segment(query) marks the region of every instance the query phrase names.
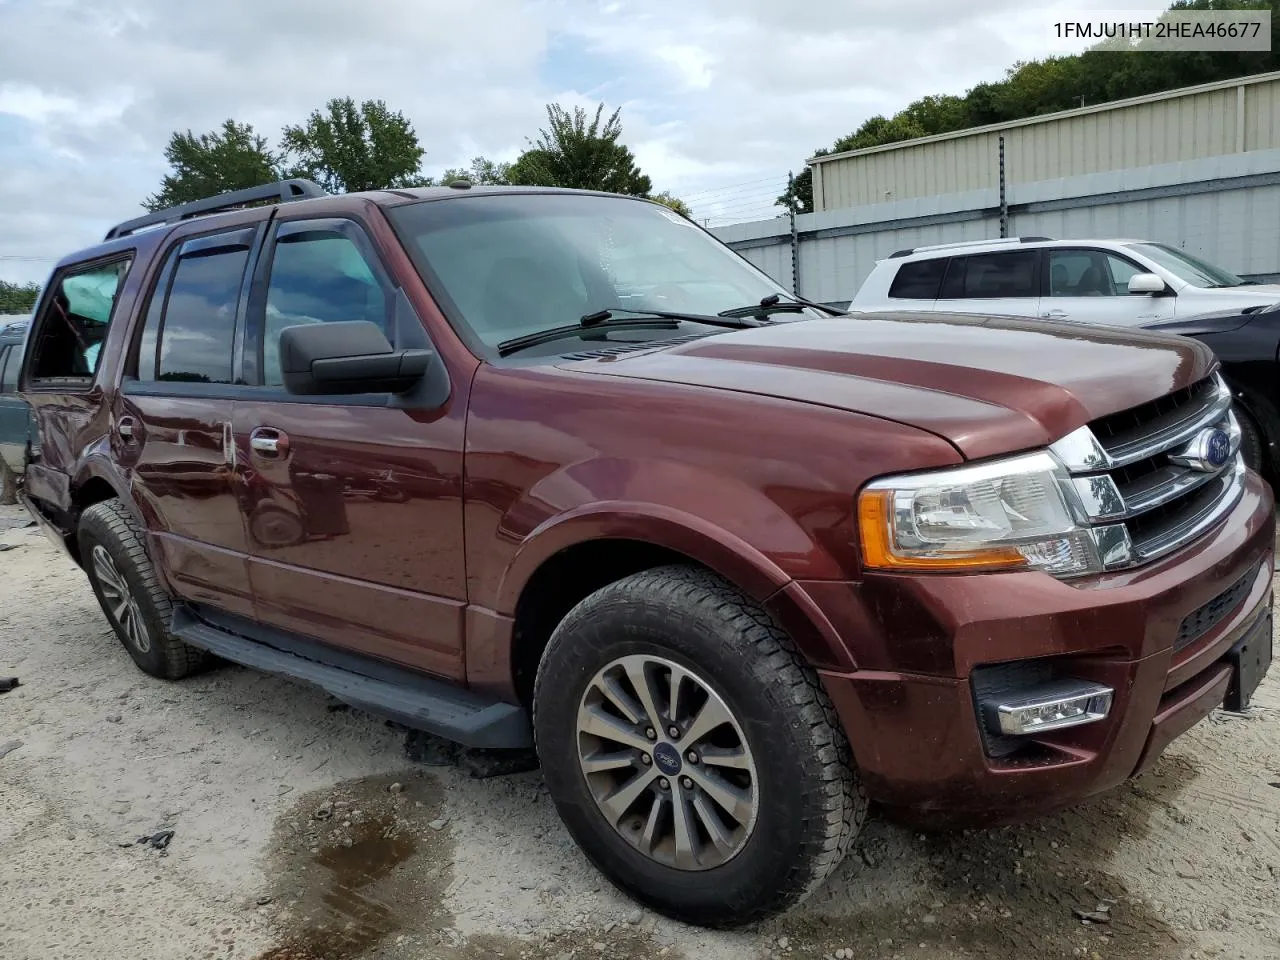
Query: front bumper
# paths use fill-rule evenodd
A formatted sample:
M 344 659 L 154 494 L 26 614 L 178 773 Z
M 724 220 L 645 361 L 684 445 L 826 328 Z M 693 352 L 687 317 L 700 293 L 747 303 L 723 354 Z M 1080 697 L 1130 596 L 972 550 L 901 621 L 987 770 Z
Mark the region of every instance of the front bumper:
M 1049 812 L 1111 788 L 1150 767 L 1169 743 L 1222 703 L 1233 674 L 1226 659 L 1232 646 L 1271 611 L 1275 518 L 1271 489 L 1251 474 L 1243 498 L 1223 523 L 1200 540 L 1156 564 L 1083 583 L 1066 583 L 1038 573 L 945 576 L 869 576 L 860 584 L 807 583 L 800 585 L 845 640 L 858 669 L 850 672 L 823 671 L 821 675 L 847 733 L 867 791 L 875 800 L 933 820 L 1001 822 Z M 979 727 L 970 675 L 975 666 L 1047 657 L 1073 677 L 1106 685 L 1116 691 L 1112 709 L 1105 720 L 1032 738 L 1029 747 L 1005 758 L 991 755 Z M 1234 588 L 1231 611 L 1190 642 L 1174 647 L 1183 620 Z

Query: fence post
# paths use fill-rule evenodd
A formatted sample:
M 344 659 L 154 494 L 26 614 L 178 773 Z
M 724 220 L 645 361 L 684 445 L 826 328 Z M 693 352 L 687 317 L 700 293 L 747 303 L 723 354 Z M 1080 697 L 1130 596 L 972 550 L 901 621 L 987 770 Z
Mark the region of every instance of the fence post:
M 792 277 L 791 290 L 793 296 L 800 296 L 799 285 L 799 257 L 798 252 L 799 244 L 796 223 L 796 215 L 795 211 L 796 201 L 794 189 L 794 176 L 789 170 L 788 179 L 788 206 L 790 230 L 791 262 L 791 273 Z
M 1003 135 L 999 135 L 999 203 L 1000 207 L 999 236 L 1005 239 L 1008 235 L 1008 209 L 1006 187 L 1005 139 Z

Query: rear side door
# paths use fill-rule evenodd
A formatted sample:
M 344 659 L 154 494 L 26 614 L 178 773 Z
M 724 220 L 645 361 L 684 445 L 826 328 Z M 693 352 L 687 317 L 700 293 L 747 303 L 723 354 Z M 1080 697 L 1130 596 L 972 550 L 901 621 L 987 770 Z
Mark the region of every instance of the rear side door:
M 377 323 L 396 346 L 428 346 L 427 335 L 361 221 L 349 218 L 287 219 L 287 212 L 276 222 L 256 274 L 244 349 L 245 388 L 234 408 L 234 435 L 247 493 L 242 500 L 251 556 L 250 573 L 259 620 L 278 628 L 453 679 L 463 679 L 463 621 L 466 596 L 461 496 L 464 403 L 449 405 L 443 396 L 439 409 L 409 409 L 386 395 L 300 397 L 284 391 L 278 359 L 279 332 L 292 325 L 357 320 Z
M 952 257 L 947 267 L 935 309 L 939 311 L 1035 317 L 1039 306 L 1039 282 L 1040 254 L 1038 249 L 1017 249 Z
M 1147 271 L 1134 262 L 1114 252 L 1095 248 L 1078 247 L 1044 249 L 1045 265 L 1039 315 L 1045 319 L 1112 325 L 1135 326 L 1174 316 L 1176 297 L 1128 293 L 1128 281 L 1133 275 Z
M 247 299 L 249 262 L 264 227 L 250 226 L 187 238 L 172 246 L 146 301 L 144 320 L 132 343 L 114 412 L 112 441 L 117 461 L 125 469 L 136 501 L 147 517 L 155 557 L 178 596 L 251 617 L 253 607 L 232 430 L 235 346 Z

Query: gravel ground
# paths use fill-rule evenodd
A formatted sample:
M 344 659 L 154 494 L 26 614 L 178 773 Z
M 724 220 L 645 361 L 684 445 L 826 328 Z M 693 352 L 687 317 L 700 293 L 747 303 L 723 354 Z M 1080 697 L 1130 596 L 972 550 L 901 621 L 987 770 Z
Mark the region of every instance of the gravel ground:
M 1177 742 L 1151 774 L 1076 810 L 1029 826 L 925 837 L 874 818 L 839 873 L 802 908 L 763 927 L 727 934 L 688 928 L 638 908 L 589 867 L 562 829 L 536 772 L 477 780 L 457 766 L 429 766 L 406 759 L 403 735 L 310 689 L 231 666 L 171 685 L 139 674 L 110 633 L 82 575 L 12 508 L 1 508 L 0 594 L 0 676 L 17 675 L 23 685 L 0 696 L 0 951 L 5 960 L 228 958 L 287 960 L 658 957 L 715 960 L 785 957 L 927 960 L 956 957 L 1220 958 L 1238 960 L 1280 957 L 1280 670 L 1272 672 L 1246 718 L 1217 713 Z M 1110 899 L 1110 923 L 1082 924 L 1072 910 L 1091 910 Z M 168 846 L 135 842 L 172 829 Z

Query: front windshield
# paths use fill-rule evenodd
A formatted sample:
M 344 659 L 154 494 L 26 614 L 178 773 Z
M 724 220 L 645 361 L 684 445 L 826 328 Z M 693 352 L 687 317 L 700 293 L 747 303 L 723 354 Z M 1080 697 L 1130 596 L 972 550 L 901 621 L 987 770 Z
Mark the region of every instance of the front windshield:
M 620 319 L 632 319 L 632 312 L 664 311 L 711 315 L 787 291 L 677 213 L 655 204 L 620 198 L 565 194 L 474 194 L 467 197 L 407 205 L 389 210 L 389 215 L 438 299 L 489 347 L 533 333 L 578 323 L 581 317 L 603 310 L 616 310 Z M 627 330 L 627 339 L 652 339 L 714 329 L 690 324 L 676 332 Z
M 1243 285 L 1243 279 L 1223 269 L 1176 249 L 1163 244 L 1148 243 L 1130 244 L 1132 249 L 1146 256 L 1183 281 L 1200 288 L 1214 288 Z

